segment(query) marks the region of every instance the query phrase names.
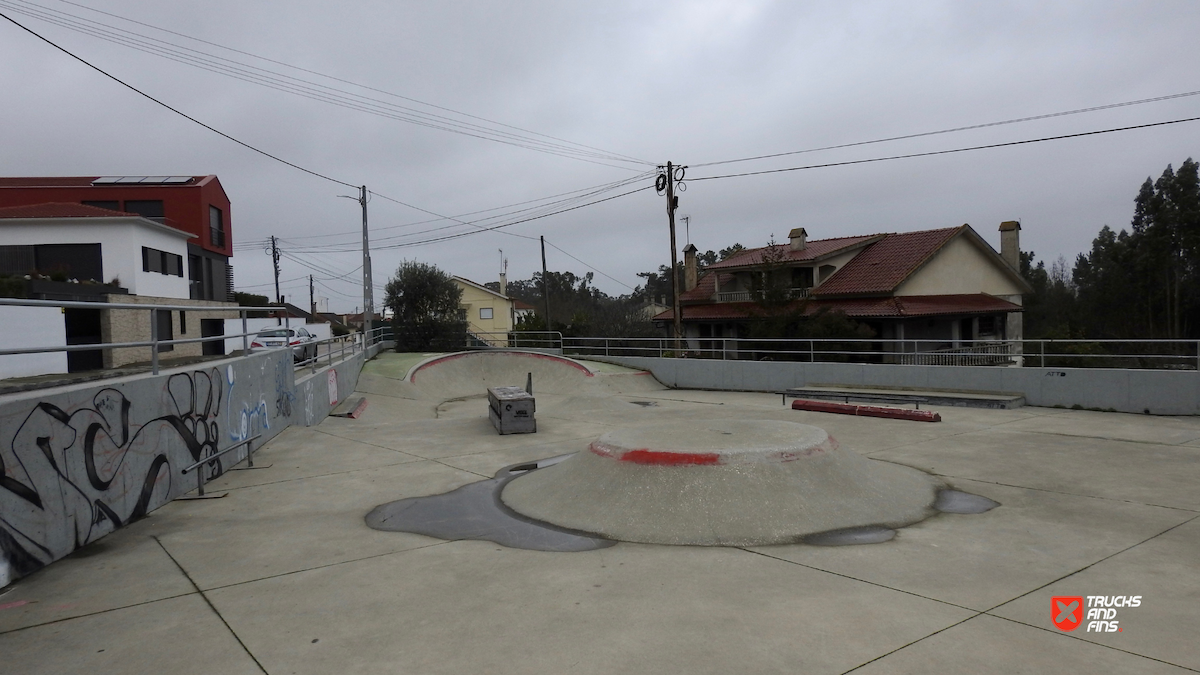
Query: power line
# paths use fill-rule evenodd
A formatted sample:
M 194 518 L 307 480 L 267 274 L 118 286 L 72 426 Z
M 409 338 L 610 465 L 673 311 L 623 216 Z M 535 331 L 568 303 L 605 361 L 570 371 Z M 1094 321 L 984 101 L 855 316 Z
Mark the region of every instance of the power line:
M 571 254 L 548 240 L 545 240 L 545 243 L 570 258 L 603 276 L 633 291 L 637 289 L 607 274 L 595 267 Z
M 838 149 L 959 132 L 1079 114 L 1106 110 L 1200 95 L 1200 90 L 1123 102 L 1024 117 L 945 129 L 835 145 L 712 162 L 692 164 L 690 168 L 695 168 L 750 161 L 829 150 Z
M 354 110 L 418 125 L 584 161 L 595 159 L 644 164 L 648 162 L 566 141 L 569 145 L 554 143 L 414 109 L 229 59 L 68 13 L 44 7 L 25 0 L 4 0 L 0 5 L 18 13 L 77 32 L 156 56 L 261 86 Z M 616 168 L 624 168 L 601 162 L 592 162 Z
M 473 232 L 458 233 L 464 235 L 498 230 L 504 227 L 572 209 L 562 209 L 514 222 L 488 227 L 481 224 L 516 215 L 521 213 L 536 212 L 559 205 L 576 203 L 583 199 L 605 193 L 636 182 L 649 174 L 648 173 L 606 185 L 582 194 L 577 194 L 569 198 L 545 203 L 529 208 L 516 210 L 483 218 L 473 221 L 464 221 L 456 217 L 443 216 L 424 209 L 417 209 L 440 217 L 439 219 L 452 220 L 455 224 L 434 227 L 394 236 L 376 239 L 373 243 L 372 250 L 378 250 L 406 245 L 406 241 L 395 244 L 383 244 L 382 242 L 395 241 L 422 234 L 443 231 L 463 224 L 477 229 Z M 315 252 L 348 252 L 352 250 L 350 242 L 312 245 L 304 248 L 293 247 L 292 251 Z M 373 193 L 382 198 L 407 206 L 409 205 L 381 194 Z M 503 232 L 523 239 L 535 239 L 526 235 Z M 419 221 L 425 223 L 438 221 Z
M 623 197 L 653 188 L 653 184 L 622 193 L 563 209 L 514 221 L 488 227 L 478 230 L 459 233 L 417 241 L 377 247 L 373 247 L 373 250 L 393 249 L 424 245 L 449 240 L 504 228 L 583 208 Z
M 355 186 L 290 162 L 235 138 L 175 108 L 126 82 L 71 52 L 16 21 L 4 13 L 0 12 L 1 17 L 42 41 L 108 78 L 153 102 L 225 138 L 259 154 L 286 165 L 314 176 L 344 186 L 351 187 Z
M 776 173 L 878 162 L 958 153 L 971 151 L 1029 144 L 1141 129 L 1176 124 L 1200 120 L 1200 116 L 1181 119 L 1085 132 L 999 143 L 944 150 L 838 162 L 766 170 L 711 176 L 688 178 L 688 181 L 701 181 L 760 175 Z

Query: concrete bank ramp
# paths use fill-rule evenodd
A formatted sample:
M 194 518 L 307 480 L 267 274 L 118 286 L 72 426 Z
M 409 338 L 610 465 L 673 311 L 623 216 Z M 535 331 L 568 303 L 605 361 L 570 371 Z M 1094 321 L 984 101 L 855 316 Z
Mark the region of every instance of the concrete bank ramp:
M 424 398 L 439 400 L 484 395 L 486 388 L 500 386 L 525 386 L 528 374 L 532 373 L 534 395 L 552 394 L 559 396 L 604 396 L 620 393 L 661 390 L 665 388 L 648 373 L 635 372 L 617 375 L 597 372 L 584 363 L 565 357 L 535 352 L 498 350 L 441 355 L 422 362 L 410 369 L 406 378 L 410 391 Z

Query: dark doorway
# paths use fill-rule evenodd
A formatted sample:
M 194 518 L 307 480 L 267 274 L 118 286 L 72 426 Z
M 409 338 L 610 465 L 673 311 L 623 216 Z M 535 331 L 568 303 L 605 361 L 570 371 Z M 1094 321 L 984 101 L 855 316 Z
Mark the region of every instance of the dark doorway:
M 101 310 L 96 309 L 69 308 L 64 310 L 64 319 L 67 345 L 94 344 L 101 344 Z M 99 350 L 67 351 L 68 372 L 72 373 L 93 370 L 103 369 L 103 352 Z
M 212 337 L 224 335 L 224 319 L 201 319 L 200 323 L 201 337 Z M 202 355 L 225 355 L 225 344 L 224 340 L 204 341 L 202 351 Z

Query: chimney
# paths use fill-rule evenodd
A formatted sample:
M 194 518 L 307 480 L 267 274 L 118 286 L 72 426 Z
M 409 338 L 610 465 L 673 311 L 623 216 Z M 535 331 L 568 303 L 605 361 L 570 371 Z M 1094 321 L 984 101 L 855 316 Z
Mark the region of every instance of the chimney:
M 804 228 L 796 228 L 791 230 L 789 234 L 790 246 L 790 251 L 801 251 L 806 249 L 806 232 Z
M 697 286 L 697 278 L 698 274 L 697 265 L 697 247 L 690 243 L 683 248 L 684 256 L 684 291 L 690 291 Z
M 506 273 L 502 272 L 499 276 L 499 294 L 507 296 L 507 284 Z
M 1001 257 L 1007 262 L 1016 270 L 1020 271 L 1020 263 L 1019 232 L 1021 228 L 1020 223 L 1016 221 L 1005 221 L 1000 224 L 999 229 L 1001 236 Z

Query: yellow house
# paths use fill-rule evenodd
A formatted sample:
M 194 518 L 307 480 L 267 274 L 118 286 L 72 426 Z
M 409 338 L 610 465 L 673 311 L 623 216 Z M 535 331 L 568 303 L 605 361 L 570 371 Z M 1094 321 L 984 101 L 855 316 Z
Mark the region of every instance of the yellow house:
M 473 281 L 454 275 L 453 280 L 463 292 L 460 304 L 460 317 L 468 322 L 468 331 L 480 339 L 496 346 L 507 345 L 507 333 L 513 329 L 514 321 L 514 300 Z M 501 283 L 502 288 L 505 281 L 502 276 Z

